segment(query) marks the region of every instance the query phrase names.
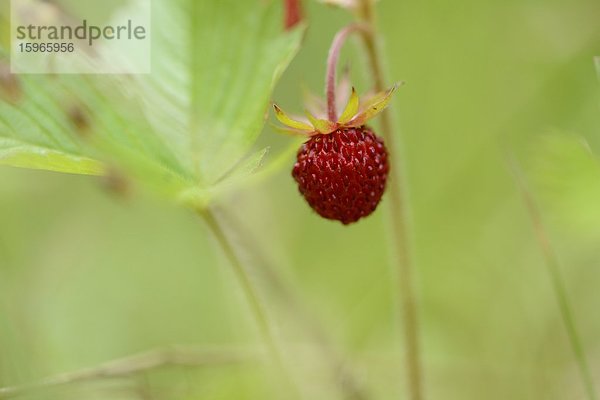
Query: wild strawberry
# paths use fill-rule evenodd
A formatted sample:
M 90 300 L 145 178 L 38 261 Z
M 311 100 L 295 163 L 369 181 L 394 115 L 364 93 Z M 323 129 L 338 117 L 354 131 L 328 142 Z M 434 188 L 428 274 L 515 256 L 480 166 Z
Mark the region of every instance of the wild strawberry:
M 339 118 L 317 118 L 312 113 L 307 112 L 308 121 L 304 121 L 299 118 L 291 118 L 274 104 L 276 118 L 287 127 L 282 131 L 306 135 L 310 138 L 302 145 L 297 154 L 297 161 L 293 168 L 292 175 L 298 184 L 300 192 L 312 208 L 324 218 L 337 220 L 345 224 L 349 224 L 371 214 L 377 207 L 384 193 L 389 170 L 388 154 L 384 143 L 365 123 L 384 109 L 389 103 L 397 85 L 390 89 L 371 97 L 362 103 L 353 88 L 347 105 Z
M 299 150 L 292 174 L 299 186 L 300 192 L 315 211 L 324 218 L 337 220 L 346 225 L 355 222 L 361 218 L 370 215 L 377 207 L 385 190 L 389 169 L 388 154 L 383 141 L 369 128 L 365 126 L 366 122 L 385 109 L 398 86 L 397 84 L 390 89 L 361 100 L 354 89 L 348 94 L 350 86 L 347 69 L 344 78 L 336 90 L 336 67 L 342 45 L 351 33 L 358 32 L 369 33 L 362 24 L 352 24 L 339 31 L 334 38 L 330 49 L 327 63 L 326 84 L 326 102 L 310 94 L 306 120 L 290 117 L 274 104 L 276 117 L 287 128 L 277 128 L 285 132 L 304 135 L 310 137 Z M 343 111 L 336 101 L 344 95 L 349 99 Z
M 315 135 L 300 148 L 292 173 L 299 186 L 299 190 L 313 209 L 324 218 L 338 220 L 347 225 L 372 213 L 376 208 L 385 190 L 389 169 L 387 152 L 382 139 L 378 137 L 367 127 L 339 129 L 327 135 Z

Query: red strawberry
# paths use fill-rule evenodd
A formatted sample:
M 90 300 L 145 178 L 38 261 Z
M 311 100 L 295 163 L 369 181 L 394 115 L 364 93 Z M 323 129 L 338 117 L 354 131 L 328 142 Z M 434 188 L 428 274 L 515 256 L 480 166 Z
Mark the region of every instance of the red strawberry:
M 349 224 L 371 214 L 377 207 L 385 190 L 389 168 L 387 152 L 383 140 L 375 135 L 368 127 L 363 126 L 356 128 L 341 128 L 327 135 L 319 134 L 311 137 L 299 150 L 292 174 L 299 186 L 299 190 L 313 209 L 324 218 L 338 220 L 345 224 Z
M 298 152 L 297 159 L 292 174 L 299 186 L 299 190 L 313 209 L 324 218 L 338 220 L 346 225 L 355 222 L 361 218 L 370 215 L 376 208 L 384 193 L 389 170 L 388 155 L 383 140 L 376 136 L 371 129 L 365 126 L 366 122 L 386 108 L 398 85 L 369 97 L 361 100 L 353 87 L 349 97 L 349 72 L 347 68 L 343 80 L 336 90 L 336 68 L 342 45 L 351 33 L 365 30 L 361 25 L 356 24 L 348 26 L 337 33 L 333 40 L 328 56 L 326 78 L 326 102 L 310 95 L 308 99 L 315 104 L 306 112 L 307 120 L 291 118 L 276 105 L 274 107 L 277 119 L 286 126 L 282 131 L 308 136 L 309 140 L 304 143 Z M 335 98 L 341 98 L 344 93 L 349 100 L 342 110 Z
M 372 130 L 365 126 L 366 122 L 384 109 L 389 103 L 397 85 L 373 96 L 361 102 L 353 87 L 346 107 L 337 119 L 337 111 L 330 112 L 330 118 L 319 119 L 307 111 L 307 121 L 297 118 L 291 118 L 274 104 L 276 118 L 288 128 L 279 128 L 285 132 L 301 134 L 310 137 L 299 150 L 292 175 L 297 182 L 301 193 L 313 209 L 324 218 L 338 220 L 345 224 L 349 224 L 369 215 L 376 209 L 386 188 L 386 182 L 389 171 L 388 155 L 383 140 L 374 134 Z

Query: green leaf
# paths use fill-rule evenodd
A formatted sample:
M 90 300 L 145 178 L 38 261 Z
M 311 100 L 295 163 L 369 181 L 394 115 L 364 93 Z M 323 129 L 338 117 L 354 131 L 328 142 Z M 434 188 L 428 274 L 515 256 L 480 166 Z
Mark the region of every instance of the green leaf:
M 309 132 L 313 131 L 314 127 L 309 124 L 303 122 L 292 118 L 285 113 L 280 107 L 275 104 L 273 104 L 275 115 L 279 122 L 293 129 L 297 130 L 301 130 Z
M 25 168 L 46 170 L 67 173 L 91 175 L 103 175 L 105 170 L 104 166 L 100 162 L 86 157 L 82 157 L 24 143 L 11 139 L 0 138 L 0 165 L 7 165 Z
M 138 76 L 139 94 L 145 101 L 146 114 L 158 133 L 165 138 L 174 153 L 185 167 L 206 186 L 216 183 L 251 150 L 263 127 L 274 85 L 298 50 L 304 29 L 298 29 L 289 33 L 283 33 L 281 1 L 240 1 L 234 0 L 212 1 L 180 1 L 155 1 L 153 12 L 153 70 L 150 76 Z
M 403 83 L 396 83 L 393 87 L 385 91 L 376 94 L 371 98 L 366 100 L 365 104 L 361 105 L 361 110 L 358 115 L 351 120 L 348 125 L 351 126 L 361 126 L 370 119 L 373 118 L 383 111 L 389 104 L 395 91 Z
M 342 114 L 338 119 L 338 123 L 343 124 L 348 122 L 355 116 L 358 111 L 359 107 L 359 97 L 356 92 L 353 86 L 351 93 L 350 98 Z
M 304 29 L 283 32 L 281 3 L 274 1 L 154 0 L 152 14 L 152 73 L 143 75 L 117 76 L 46 76 L 16 75 L 20 92 L 16 103 L 0 95 L 0 164 L 70 173 L 101 175 L 107 165 L 117 165 L 134 177 L 175 199 L 194 207 L 207 205 L 215 185 L 227 185 L 227 181 L 237 182 L 256 168 L 243 166 L 245 162 L 252 164 L 263 157 L 255 155 L 247 158 L 263 128 L 272 90 L 278 79 L 298 50 Z M 7 58 L 0 48 L 0 65 L 7 65 Z M 134 4 L 127 12 L 136 13 Z
M 17 76 L 0 73 L 0 91 L 6 96 L 0 96 L 4 101 L 0 103 L 0 164 L 24 168 L 41 169 L 59 172 L 79 174 L 98 175 L 103 173 L 104 168 L 100 162 L 89 157 L 82 144 L 75 135 L 69 133 L 73 128 L 68 121 L 67 111 L 63 109 L 60 102 L 64 99 L 64 92 L 56 81 L 41 83 L 39 78 L 35 77 L 20 80 Z M 0 71 L 2 64 L 2 58 L 0 58 Z M 18 91 L 18 97 L 14 92 Z M 54 97 L 50 98 L 50 92 Z
M 242 161 L 220 182 L 213 186 L 212 193 L 219 194 L 245 184 L 261 167 L 269 151 L 269 148 L 264 148 L 251 155 L 246 159 Z

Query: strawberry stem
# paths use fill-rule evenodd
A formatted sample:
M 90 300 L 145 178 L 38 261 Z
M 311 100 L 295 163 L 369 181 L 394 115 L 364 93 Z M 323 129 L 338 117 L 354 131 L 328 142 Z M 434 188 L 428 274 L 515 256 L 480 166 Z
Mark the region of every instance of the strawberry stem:
M 417 296 L 414 279 L 414 266 L 410 252 L 409 225 L 410 211 L 407 206 L 407 198 L 403 172 L 400 168 L 402 159 L 399 155 L 396 145 L 396 132 L 389 109 L 381 114 L 381 129 L 394 165 L 390 173 L 389 199 L 388 203 L 393 236 L 397 255 L 394 259 L 398 273 L 398 289 L 402 310 L 401 319 L 403 323 L 406 352 L 406 364 L 407 380 L 410 400 L 423 400 L 423 377 L 420 344 L 419 329 Z M 374 7 L 375 2 L 371 0 L 359 0 L 357 11 L 357 19 L 367 28 L 362 30 L 362 34 L 369 65 L 374 82 L 376 92 L 385 90 L 384 68 L 376 31 L 376 25 Z
M 326 91 L 328 115 L 328 119 L 332 122 L 337 122 L 336 93 L 336 74 L 339 57 L 343 45 L 350 34 L 360 31 L 367 32 L 366 26 L 362 24 L 356 23 L 347 26 L 339 31 L 334 38 L 329 51 L 327 63 L 326 82 Z

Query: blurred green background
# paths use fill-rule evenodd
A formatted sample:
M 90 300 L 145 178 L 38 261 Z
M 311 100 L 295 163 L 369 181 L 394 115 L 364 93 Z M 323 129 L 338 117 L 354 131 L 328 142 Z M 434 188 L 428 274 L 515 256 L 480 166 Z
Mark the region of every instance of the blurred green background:
M 412 233 L 420 304 L 422 344 L 427 398 L 449 400 L 586 399 L 543 259 L 527 213 L 506 161 L 508 153 L 516 154 L 538 202 L 563 274 L 578 329 L 596 384 L 600 388 L 600 165 L 594 154 L 600 152 L 599 88 L 593 57 L 600 54 L 600 4 L 594 0 L 416 1 L 381 0 L 377 7 L 390 81 L 407 81 L 393 101 L 393 115 L 400 128 L 412 216 Z M 102 179 L 2 168 L 0 172 L 0 386 L 28 383 L 49 375 L 95 365 L 108 360 L 170 344 L 193 344 L 209 348 L 256 347 L 259 340 L 247 306 L 221 252 L 200 219 L 134 187 L 126 199 L 110 193 Z M 401 326 L 397 318 L 394 273 L 390 266 L 385 203 L 372 217 L 348 227 L 318 218 L 301 199 L 290 176 L 292 158 L 286 167 L 268 180 L 235 193 L 221 208 L 245 227 L 259 251 L 322 328 L 373 399 L 396 399 L 405 396 Z M 269 371 L 247 364 L 209 368 L 169 368 L 120 381 L 68 386 L 23 398 L 89 399 L 251 399 L 278 398 Z M 306 0 L 309 29 L 302 50 L 286 72 L 273 97 L 288 110 L 301 109 L 302 84 L 316 91 L 322 90 L 327 48 L 335 32 L 351 19 L 346 12 Z M 280 325 L 279 334 L 308 398 L 338 398 L 321 381 L 319 350 L 302 327 L 305 321 L 270 294 L 268 306 Z M 370 88 L 358 43 L 346 48 L 341 61 L 350 61 L 356 85 L 362 93 Z M 273 157 L 290 145 L 289 138 L 278 136 L 267 126 L 259 142 L 270 146 Z

